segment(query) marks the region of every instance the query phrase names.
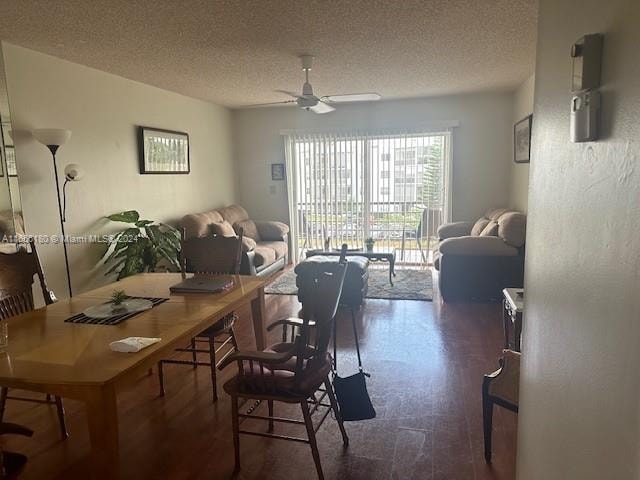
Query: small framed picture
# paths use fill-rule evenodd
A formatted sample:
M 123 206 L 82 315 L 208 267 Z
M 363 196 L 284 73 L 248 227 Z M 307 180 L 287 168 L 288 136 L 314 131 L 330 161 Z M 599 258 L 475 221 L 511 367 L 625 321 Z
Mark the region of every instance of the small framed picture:
M 271 167 L 271 172 L 272 180 L 275 181 L 280 181 L 285 180 L 285 165 L 281 163 L 277 163 L 279 164 L 272 164 Z
M 190 166 L 189 137 L 187 133 L 140 126 L 138 129 L 138 141 L 140 168 L 140 174 L 190 174 Z
M 531 141 L 532 119 L 533 115 L 531 114 L 515 124 L 514 127 L 514 161 L 517 163 L 526 163 L 530 162 Z

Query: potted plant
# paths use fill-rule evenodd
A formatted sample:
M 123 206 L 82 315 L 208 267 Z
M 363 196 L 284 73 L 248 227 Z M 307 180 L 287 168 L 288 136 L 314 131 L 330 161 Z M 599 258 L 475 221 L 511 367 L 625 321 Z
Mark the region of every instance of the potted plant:
M 171 266 L 180 269 L 178 257 L 180 249 L 180 234 L 176 229 L 168 225 L 148 220 L 141 220 L 138 211 L 132 210 L 114 214 L 107 217 L 111 221 L 131 224 L 127 228 L 116 234 L 111 241 L 103 257 L 105 264 L 112 264 L 105 275 L 117 273 L 117 280 L 143 272 L 151 272 L 155 271 L 159 262 L 163 260 Z
M 372 252 L 374 247 L 375 241 L 372 237 L 368 237 L 364 242 L 366 249 L 367 252 Z
M 126 306 L 122 304 L 124 300 L 128 299 L 128 295 L 126 294 L 124 290 L 116 290 L 112 293 L 111 297 L 112 309 L 113 313 L 118 313 L 126 311 Z

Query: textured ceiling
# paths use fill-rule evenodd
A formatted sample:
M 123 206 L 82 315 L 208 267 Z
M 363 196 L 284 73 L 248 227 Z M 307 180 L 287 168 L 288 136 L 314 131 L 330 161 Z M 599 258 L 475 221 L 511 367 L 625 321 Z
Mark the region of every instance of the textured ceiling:
M 287 99 L 275 89 L 300 91 L 303 80 L 297 55 L 308 52 L 316 57 L 310 77 L 317 95 L 375 91 L 387 98 L 410 97 L 513 88 L 533 72 L 535 56 L 537 0 L 352 0 L 348 1 L 276 0 L 247 1 L 177 0 L 1 0 L 0 5 L 0 39 L 19 45 L 169 90 L 232 107 Z

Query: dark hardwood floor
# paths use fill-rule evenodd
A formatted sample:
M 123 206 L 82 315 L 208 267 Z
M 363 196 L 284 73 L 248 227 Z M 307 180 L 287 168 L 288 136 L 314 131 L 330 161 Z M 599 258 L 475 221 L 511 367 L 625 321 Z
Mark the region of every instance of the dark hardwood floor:
M 346 424 L 351 445 L 344 451 L 335 421 L 329 417 L 317 434 L 326 479 L 514 479 L 515 473 L 516 415 L 496 406 L 494 417 L 493 465 L 486 465 L 483 458 L 481 403 L 482 374 L 495 369 L 502 342 L 500 306 L 488 304 L 442 305 L 436 298 L 435 302 L 368 300 L 358 316 L 364 364 L 371 375 L 367 385 L 379 416 L 373 420 Z M 138 383 L 119 397 L 122 473 L 124 478 L 157 479 L 224 479 L 232 477 L 233 455 L 229 399 L 223 392 L 217 404 L 212 403 L 208 369 L 169 364 L 165 370 L 167 396 L 159 398 L 157 376 L 142 377 Z M 87 478 L 89 442 L 82 403 L 65 401 L 70 437 L 66 442 L 60 440 L 54 407 L 9 401 L 5 419 L 28 426 L 36 431 L 32 439 L 8 438 L 1 440 L 5 448 L 25 453 L 30 457 L 23 479 L 55 479 Z M 244 436 L 241 440 L 242 470 L 237 479 L 316 479 L 310 448 L 304 444 Z M 339 316 L 339 370 L 341 375 L 354 374 L 357 365 L 348 315 L 346 311 Z M 294 296 L 267 295 L 267 304 L 270 320 L 294 314 L 299 306 Z M 254 340 L 248 311 L 241 311 L 237 329 L 241 347 L 251 348 Z M 300 415 L 295 407 L 276 405 L 276 414 Z M 235 367 L 230 367 L 218 377 L 220 383 L 231 376 Z M 267 428 L 262 422 L 255 422 L 255 428 Z M 279 331 L 270 340 L 278 341 Z

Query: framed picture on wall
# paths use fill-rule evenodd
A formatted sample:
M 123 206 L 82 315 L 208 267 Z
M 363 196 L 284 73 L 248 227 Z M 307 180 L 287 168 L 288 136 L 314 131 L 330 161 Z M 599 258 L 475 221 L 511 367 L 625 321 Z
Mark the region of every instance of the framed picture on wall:
M 285 165 L 281 163 L 277 163 L 279 164 L 272 164 L 271 167 L 271 172 L 272 180 L 275 181 L 280 181 L 285 180 Z
M 148 127 L 138 126 L 138 141 L 140 168 L 140 174 L 190 174 L 190 168 L 189 137 L 187 133 L 160 129 Z
M 526 163 L 530 162 L 531 140 L 532 119 L 533 115 L 532 114 L 517 122 L 514 126 L 514 161 L 517 163 Z

